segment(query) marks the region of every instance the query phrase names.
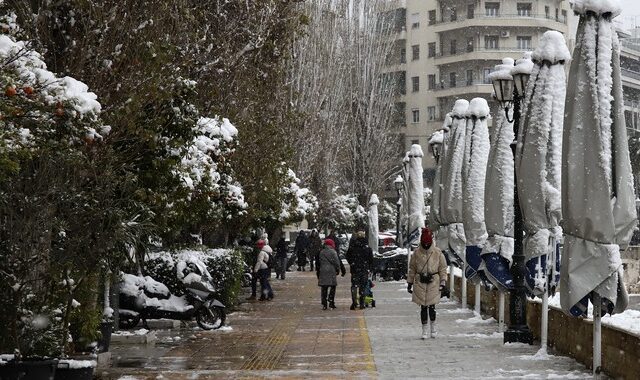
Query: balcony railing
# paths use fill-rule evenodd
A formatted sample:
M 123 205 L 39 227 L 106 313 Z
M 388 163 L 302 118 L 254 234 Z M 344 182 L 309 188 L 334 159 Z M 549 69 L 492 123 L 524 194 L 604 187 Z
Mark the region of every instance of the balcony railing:
M 462 88 L 474 86 L 479 85 L 492 85 L 491 81 L 487 80 L 477 80 L 469 81 L 463 80 L 461 81 L 456 81 L 456 85 L 452 86 L 451 87 L 451 83 L 442 82 L 436 85 L 436 87 L 431 90 L 438 91 L 447 90 L 453 88 Z
M 626 38 L 621 40 L 621 43 L 623 46 L 635 51 L 640 52 L 640 38 Z
M 467 47 L 463 49 L 457 50 L 454 54 L 450 51 L 441 52 L 436 55 L 436 57 L 445 57 L 462 55 L 475 52 L 522 52 L 535 50 L 534 46 L 524 47 L 477 47 Z
M 454 20 L 448 19 L 432 22 L 430 22 L 430 25 L 437 25 L 451 23 L 458 23 L 463 22 L 467 20 L 478 19 L 491 19 L 508 18 L 512 19 L 516 18 L 529 19 L 538 19 L 554 21 L 565 24 L 567 24 L 567 17 L 562 15 L 557 18 L 550 15 L 542 14 L 503 14 L 501 13 L 497 15 L 493 15 L 477 14 L 472 17 L 463 17 L 462 15 L 458 15 Z
M 636 72 L 631 70 L 625 69 L 621 69 L 621 73 L 622 77 L 629 77 L 638 80 L 640 80 L 640 72 Z

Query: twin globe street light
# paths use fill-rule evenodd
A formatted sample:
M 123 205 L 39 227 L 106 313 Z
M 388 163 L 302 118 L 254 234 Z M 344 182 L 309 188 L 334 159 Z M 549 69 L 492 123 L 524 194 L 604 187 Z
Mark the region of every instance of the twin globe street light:
M 513 123 L 514 139 L 511 145 L 514 161 L 514 248 L 513 263 L 511 267 L 511 272 L 514 282 L 514 288 L 510 290 L 510 320 L 509 327 L 504 333 L 504 342 L 515 342 L 533 344 L 533 336 L 527 324 L 526 313 L 525 260 L 522 241 L 523 235 L 523 223 L 518 194 L 518 181 L 515 169 L 516 148 L 519 129 L 521 104 L 524 100 L 526 87 L 531 74 L 519 72 L 512 74 L 512 79 L 498 78 L 493 79 L 492 82 L 496 98 L 503 108 L 508 122 Z M 509 109 L 512 105 L 513 109 L 513 119 L 509 121 Z

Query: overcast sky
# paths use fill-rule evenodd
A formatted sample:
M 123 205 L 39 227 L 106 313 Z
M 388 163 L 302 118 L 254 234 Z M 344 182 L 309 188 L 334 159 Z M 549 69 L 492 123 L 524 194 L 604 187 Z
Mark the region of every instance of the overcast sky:
M 622 14 L 618 18 L 619 21 L 623 23 L 626 28 L 631 28 L 635 26 L 640 26 L 640 0 L 620 0 L 623 8 Z

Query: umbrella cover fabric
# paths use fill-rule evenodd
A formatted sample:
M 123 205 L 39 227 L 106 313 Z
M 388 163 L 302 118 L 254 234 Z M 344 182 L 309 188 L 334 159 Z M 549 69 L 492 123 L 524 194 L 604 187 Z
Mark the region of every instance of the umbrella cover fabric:
M 637 223 L 633 182 L 623 110 L 623 102 L 619 55 L 620 45 L 611 19 L 612 13 L 602 13 L 587 7 L 588 11 L 580 15 L 577 38 L 568 82 L 562 158 L 562 226 L 565 234 L 560 287 L 562 309 L 566 313 L 576 316 L 585 315 L 588 299 L 592 297 L 592 292 L 599 293 L 604 311 L 611 313 L 624 311 L 629 301 L 623 282 L 620 250 L 626 248 Z

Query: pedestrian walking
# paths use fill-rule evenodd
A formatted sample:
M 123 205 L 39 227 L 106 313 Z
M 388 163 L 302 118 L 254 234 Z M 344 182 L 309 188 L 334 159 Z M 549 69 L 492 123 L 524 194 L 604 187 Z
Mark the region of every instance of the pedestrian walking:
M 276 279 L 285 280 L 285 274 L 287 262 L 287 243 L 285 239 L 284 234 L 278 242 L 276 246 L 276 256 L 275 254 L 276 262 Z
M 365 229 L 361 227 L 356 230 L 356 237 L 351 242 L 346 254 L 346 258 L 350 266 L 351 280 L 351 287 L 352 303 L 350 309 L 354 311 L 359 304 L 359 309 L 364 309 L 365 305 L 364 301 L 365 295 L 365 290 L 373 264 L 373 253 L 367 242 Z
M 296 239 L 294 248 L 294 252 L 297 258 L 297 271 L 304 271 L 305 269 L 307 257 L 307 249 L 309 244 L 309 240 L 307 236 L 306 231 L 300 230 Z
M 327 309 L 327 304 L 331 309 L 335 309 L 335 294 L 337 282 L 336 278 L 340 270 L 340 260 L 335 250 L 335 242 L 329 238 L 324 241 L 324 247 L 320 252 L 317 259 L 317 272 L 318 284 L 321 288 L 321 303 L 323 307 L 323 311 Z
M 436 311 L 435 307 L 440 301 L 442 292 L 446 292 L 445 284 L 446 282 L 446 260 L 440 249 L 433 245 L 433 240 L 432 231 L 428 228 L 423 228 L 420 239 L 420 245 L 414 252 L 410 260 L 407 281 L 407 291 L 412 294 L 412 301 L 421 306 L 422 339 L 426 339 L 429 334 L 429 323 L 430 325 L 430 337 L 435 338 L 437 334 L 436 323 Z
M 333 229 L 330 234 L 326 237 L 326 239 L 330 239 L 334 242 L 335 246 L 335 250 L 339 257 L 340 257 L 340 249 L 341 245 L 340 240 L 338 236 L 338 233 L 336 229 Z
M 256 245 L 259 251 L 254 269 L 254 275 L 258 277 L 261 287 L 261 295 L 259 299 L 261 301 L 268 300 L 272 300 L 274 297 L 273 291 L 270 284 L 270 269 L 267 262 L 271 259 L 272 251 L 271 247 L 265 243 L 265 240 L 259 239 Z
M 314 265 L 321 250 L 323 246 L 322 241 L 317 230 L 313 229 L 311 233 L 308 250 L 307 249 L 310 266 L 310 270 L 313 271 L 314 269 Z

